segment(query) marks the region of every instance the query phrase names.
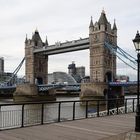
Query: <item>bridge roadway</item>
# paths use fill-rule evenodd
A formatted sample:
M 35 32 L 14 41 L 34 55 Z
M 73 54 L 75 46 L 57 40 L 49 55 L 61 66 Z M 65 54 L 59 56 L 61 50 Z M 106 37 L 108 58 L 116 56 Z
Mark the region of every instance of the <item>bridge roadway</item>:
M 135 120 L 135 113 L 128 113 L 130 114 L 125 114 L 110 116 L 95 118 L 85 119 L 72 121 L 57 123 L 41 125 L 16 129 L 0 131 L 0 140 L 140 140 L 140 133 L 136 133 L 134 132 Z
M 79 83 L 75 83 L 77 84 L 54 84 L 42 85 L 38 85 L 39 91 L 42 91 L 47 90 L 51 88 L 55 88 L 68 87 L 68 88 L 71 87 L 76 88 L 80 88 L 81 84 Z M 110 81 L 109 86 L 133 86 L 137 85 L 137 81 L 130 81 L 128 82 L 111 82 Z M 9 89 L 14 89 L 17 87 L 15 86 L 0 86 L 0 90 L 6 89 L 4 90 Z
M 77 83 L 75 84 L 52 84 L 42 85 L 38 85 L 38 88 L 39 92 L 43 91 L 47 91 L 47 90 L 55 88 L 53 89 L 57 88 L 55 89 L 60 88 L 66 88 L 66 90 L 75 90 L 75 91 L 80 89 L 80 85 L 82 84 Z M 6 90 L 4 91 L 8 90 L 12 90 L 16 89 L 16 88 L 15 84 L 14 86 L 4 86 L 0 87 L 0 91 L 3 90 L 3 91 Z

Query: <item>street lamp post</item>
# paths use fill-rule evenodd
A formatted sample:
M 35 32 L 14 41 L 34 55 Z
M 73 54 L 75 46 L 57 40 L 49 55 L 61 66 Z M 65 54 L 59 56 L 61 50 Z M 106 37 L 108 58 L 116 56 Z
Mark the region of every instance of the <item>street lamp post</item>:
M 137 52 L 137 65 L 138 63 L 137 72 L 137 107 L 136 111 L 135 126 L 135 130 L 136 132 L 140 132 L 140 107 L 139 100 L 140 96 L 139 98 L 140 94 L 140 89 L 139 91 L 140 82 L 139 84 L 140 76 L 140 35 L 138 31 L 137 32 L 137 33 L 134 39 L 133 40 L 134 45 Z

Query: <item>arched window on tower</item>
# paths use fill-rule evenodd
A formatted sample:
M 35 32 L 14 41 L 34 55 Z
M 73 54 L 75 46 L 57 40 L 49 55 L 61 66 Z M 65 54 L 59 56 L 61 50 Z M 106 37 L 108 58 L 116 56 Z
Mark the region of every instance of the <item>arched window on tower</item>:
M 43 64 L 41 60 L 39 60 L 39 72 L 43 72 Z
M 112 77 L 112 73 L 113 72 L 109 71 L 107 72 L 106 72 L 104 81 L 107 82 L 111 82 L 113 80 Z
M 35 42 L 35 46 L 38 46 L 38 42 L 36 40 Z

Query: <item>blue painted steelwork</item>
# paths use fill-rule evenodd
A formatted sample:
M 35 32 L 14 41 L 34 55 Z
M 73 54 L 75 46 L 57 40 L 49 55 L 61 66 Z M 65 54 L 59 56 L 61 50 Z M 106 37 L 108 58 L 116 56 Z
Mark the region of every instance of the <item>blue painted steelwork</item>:
M 17 87 L 14 85 L 12 86 L 0 86 L 0 90 L 3 89 L 15 89 Z
M 113 87 L 118 86 L 125 86 L 123 87 L 128 86 L 136 86 L 137 85 L 137 81 L 131 81 L 127 82 L 109 82 L 109 86 L 115 86 Z
M 41 92 L 46 91 L 50 89 L 56 89 L 63 88 L 61 89 L 68 91 L 73 90 L 77 91 L 75 90 L 80 90 L 81 88 L 81 84 L 68 84 L 70 85 L 66 84 L 50 84 L 46 85 L 38 85 L 38 90 L 39 92 L 43 91 Z
M 70 85 L 66 84 L 49 84 L 47 85 L 38 85 L 38 90 L 39 92 L 43 91 L 41 92 L 46 91 L 48 90 L 51 89 L 65 88 L 65 90 L 80 90 L 81 84 L 68 84 Z M 6 90 L 11 89 L 16 89 L 16 88 L 15 84 L 14 86 L 2 86 L 1 85 L 0 90 L 5 90 L 8 89 Z

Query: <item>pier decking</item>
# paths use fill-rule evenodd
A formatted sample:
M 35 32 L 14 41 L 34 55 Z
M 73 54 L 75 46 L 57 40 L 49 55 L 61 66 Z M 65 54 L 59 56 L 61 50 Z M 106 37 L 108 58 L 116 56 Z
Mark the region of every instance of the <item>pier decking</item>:
M 130 114 L 125 114 L 110 116 L 94 118 L 86 119 L 57 123 L 41 125 L 16 129 L 15 129 L 0 131 L 0 140 L 131 140 L 139 140 L 140 138 L 140 133 L 136 133 L 134 132 L 135 124 L 135 113 L 128 113 Z

